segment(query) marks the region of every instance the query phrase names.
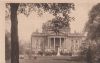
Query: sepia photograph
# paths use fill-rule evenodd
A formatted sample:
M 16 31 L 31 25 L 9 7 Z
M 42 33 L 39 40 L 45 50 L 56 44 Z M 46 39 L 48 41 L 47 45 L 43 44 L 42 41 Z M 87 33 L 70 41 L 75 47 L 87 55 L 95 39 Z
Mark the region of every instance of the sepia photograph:
M 5 45 L 5 63 L 99 63 L 100 61 L 100 19 L 100 5 L 99 1 L 98 3 L 91 2 L 93 3 L 78 3 L 74 2 L 70 3 L 71 2 L 59 3 L 19 3 L 15 2 L 17 3 L 5 3 Z

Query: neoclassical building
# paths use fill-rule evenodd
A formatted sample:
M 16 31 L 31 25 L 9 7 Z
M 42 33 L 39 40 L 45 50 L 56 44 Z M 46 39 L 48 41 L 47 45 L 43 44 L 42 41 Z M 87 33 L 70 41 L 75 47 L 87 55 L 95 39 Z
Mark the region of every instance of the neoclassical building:
M 77 55 L 78 53 L 79 51 L 80 53 L 80 47 L 85 37 L 84 34 L 80 33 L 75 33 L 77 32 L 73 33 L 70 33 L 70 28 L 65 27 L 64 29 L 60 30 L 59 34 L 58 35 L 52 31 L 50 30 L 50 26 L 53 26 L 49 23 L 51 22 L 49 21 L 45 23 L 44 23 L 42 27 L 42 32 L 40 33 L 37 31 L 33 33 L 32 32 L 31 40 L 32 46 L 32 50 L 36 52 L 44 50 L 45 51 L 52 51 L 52 50 L 57 52 L 59 47 L 60 51 L 62 51 L 66 53 L 72 53 L 73 55 Z

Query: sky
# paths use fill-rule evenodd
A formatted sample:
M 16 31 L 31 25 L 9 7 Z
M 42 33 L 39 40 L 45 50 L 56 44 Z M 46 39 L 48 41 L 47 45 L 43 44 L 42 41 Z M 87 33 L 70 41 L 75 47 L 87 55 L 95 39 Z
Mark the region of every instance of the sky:
M 37 30 L 37 28 L 40 33 L 42 31 L 41 27 L 42 29 L 42 24 L 48 21 L 49 20 L 51 20 L 54 16 L 53 15 L 48 13 L 44 14 L 40 17 L 36 14 L 38 13 L 32 12 L 28 17 L 22 14 L 19 14 L 18 17 L 18 31 L 19 39 L 22 40 L 26 41 L 30 41 L 31 35 L 31 34 Z M 88 14 L 92 7 L 96 4 L 98 3 L 75 3 L 75 9 L 76 10 L 72 11 L 71 16 L 74 17 L 75 17 L 75 21 L 73 21 L 70 23 L 71 31 L 72 32 L 77 31 L 75 32 L 80 32 L 81 33 L 83 31 L 85 24 L 88 20 Z M 6 29 L 9 30 L 10 30 L 10 24 L 10 20 L 8 20 L 9 23 L 6 24 Z

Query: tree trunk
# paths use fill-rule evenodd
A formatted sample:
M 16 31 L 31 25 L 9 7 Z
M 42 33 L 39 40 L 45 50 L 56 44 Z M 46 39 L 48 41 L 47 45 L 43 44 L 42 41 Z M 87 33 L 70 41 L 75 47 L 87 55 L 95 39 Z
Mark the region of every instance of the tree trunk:
M 19 49 L 18 36 L 18 23 L 17 16 L 17 12 L 19 5 L 18 3 L 10 3 L 11 11 L 11 16 L 10 14 L 11 20 L 11 63 L 19 63 Z
M 96 47 L 94 46 L 89 46 L 87 53 L 87 63 L 94 63 L 95 61 L 95 59 L 96 49 L 92 47 Z
M 87 56 L 86 54 L 87 58 L 86 56 L 87 63 L 92 63 L 92 53 L 91 55 L 92 52 L 90 46 L 89 47 L 87 52 Z

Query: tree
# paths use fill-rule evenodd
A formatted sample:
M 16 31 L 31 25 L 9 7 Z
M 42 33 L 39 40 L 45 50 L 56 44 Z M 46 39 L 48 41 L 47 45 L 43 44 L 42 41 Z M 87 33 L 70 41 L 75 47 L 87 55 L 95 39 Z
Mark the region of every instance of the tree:
M 33 3 L 35 4 L 31 3 L 7 3 L 7 6 L 10 5 L 10 11 L 9 9 L 10 13 L 11 25 L 11 63 L 19 63 L 19 49 L 18 34 L 18 22 L 17 15 L 20 13 L 22 13 L 26 15 L 27 17 L 29 15 L 31 11 L 38 11 L 38 14 L 41 16 L 44 12 L 48 12 L 54 15 L 54 16 L 58 16 L 60 12 L 62 14 L 65 19 L 65 21 L 69 22 L 70 21 L 69 17 L 70 19 L 69 14 L 71 9 L 74 9 L 74 4 L 72 3 Z M 7 15 L 6 18 L 10 16 L 8 15 Z
M 11 33 L 7 32 L 5 34 L 5 59 L 8 60 L 12 57 L 10 56 L 11 54 L 10 55 L 11 51 L 10 53 L 11 49 L 11 42 L 10 38 L 11 40 L 10 34 Z
M 89 18 L 88 22 L 87 22 L 85 27 L 85 31 L 88 32 L 87 37 L 87 39 L 94 40 L 99 37 L 97 36 L 100 36 L 100 3 L 96 5 L 91 9 L 91 10 L 89 14 Z
M 38 8 L 40 8 L 44 9 L 44 11 L 47 11 L 53 14 L 55 17 L 56 18 L 52 19 L 50 24 L 51 24 L 48 28 L 50 29 L 48 30 L 54 31 L 57 35 L 60 31 L 60 30 L 64 28 L 65 27 L 69 27 L 69 22 L 73 19 L 75 18 L 69 16 L 71 9 L 74 10 L 74 4 L 72 3 L 44 3 L 40 4 L 34 4 L 37 5 Z M 43 7 L 41 7 L 41 6 L 42 6 Z M 61 14 L 61 15 L 60 16 L 60 14 Z M 61 18 L 61 16 L 62 16 L 62 17 Z
M 96 59 L 94 57 L 96 55 L 96 51 L 95 50 L 99 50 L 99 48 L 98 45 L 100 45 L 100 44 L 98 44 L 98 41 L 100 39 L 99 37 L 100 37 L 100 3 L 98 3 L 97 5 L 93 6 L 93 8 L 91 10 L 89 14 L 89 19 L 88 22 L 86 23 L 85 30 L 87 32 L 87 37 L 86 40 L 91 40 L 92 42 L 90 43 L 89 47 L 88 47 L 88 53 L 87 54 L 88 61 L 89 63 L 93 63 L 93 61 L 92 60 Z M 92 48 L 96 46 L 91 46 L 91 43 L 94 43 L 95 42 L 97 45 L 95 49 Z M 96 49 L 97 48 L 97 49 Z
M 19 55 L 24 54 L 25 49 L 23 44 L 19 44 Z
M 18 23 L 17 16 L 17 12 L 19 5 L 19 3 L 10 3 L 10 8 L 11 6 L 10 10 L 11 8 L 11 16 L 10 14 L 11 22 L 11 63 L 19 63 L 19 48 L 18 35 Z
M 61 31 L 62 33 L 62 30 L 67 30 L 65 29 L 70 30 L 67 28 L 70 28 L 69 23 L 69 21 L 66 21 L 64 18 L 57 16 L 53 19 L 52 19 L 50 24 L 51 24 L 48 29 L 50 30 L 48 31 L 52 31 L 56 33 L 57 36 Z

